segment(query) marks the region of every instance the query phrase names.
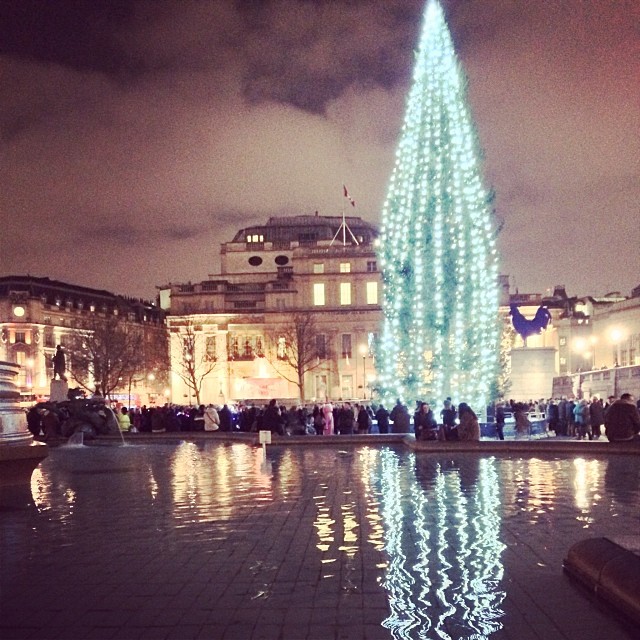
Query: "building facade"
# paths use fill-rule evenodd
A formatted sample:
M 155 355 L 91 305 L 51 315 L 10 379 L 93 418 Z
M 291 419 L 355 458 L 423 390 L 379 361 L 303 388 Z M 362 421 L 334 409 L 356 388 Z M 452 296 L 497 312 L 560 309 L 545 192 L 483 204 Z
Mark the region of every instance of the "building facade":
M 376 256 L 377 228 L 358 217 L 316 216 L 271 217 L 265 224 L 241 229 L 230 242 L 221 245 L 221 272 L 196 283 L 173 283 L 159 287 L 158 304 L 125 298 L 112 293 L 32 276 L 0 276 L 0 360 L 21 364 L 19 387 L 26 401 L 47 400 L 53 371 L 52 360 L 57 345 L 68 346 L 74 333 L 92 319 L 119 316 L 168 345 L 159 364 L 141 372 L 130 386 L 124 382 L 113 397 L 124 404 L 215 403 L 277 398 L 291 402 L 357 399 L 374 399 L 376 356 L 375 345 L 381 321 L 382 279 Z M 628 297 L 615 293 L 602 297 L 570 297 L 561 285 L 548 294 L 511 292 L 508 276 L 501 276 L 502 293 L 500 311 L 503 327 L 504 396 L 521 401 L 562 395 L 607 397 L 628 391 L 640 397 L 640 286 Z M 529 337 L 526 344 L 512 329 L 509 305 L 515 304 L 524 316 L 531 319 L 541 305 L 550 310 L 551 322 L 542 333 Z
M 381 281 L 375 254 L 376 228 L 358 217 L 316 216 L 271 217 L 266 224 L 243 229 L 221 247 L 221 272 L 199 283 L 175 284 L 159 287 L 161 306 L 167 313 L 167 323 L 170 334 L 172 369 L 172 400 L 177 403 L 194 401 L 196 383 L 201 382 L 199 401 L 219 403 L 231 401 L 279 399 L 317 401 L 370 397 L 374 376 L 373 347 L 381 316 L 380 297 Z M 202 380 L 189 384 L 185 371 L 195 366 L 207 373 Z M 304 363 L 301 389 L 298 384 L 298 373 L 293 365 L 296 360 Z M 301 336 L 301 326 L 311 322 L 312 338 Z M 291 335 L 297 336 L 297 353 L 288 352 Z
M 18 384 L 25 403 L 48 400 L 53 372 L 52 360 L 58 345 L 68 349 L 78 331 L 91 322 L 116 316 L 131 324 L 143 333 L 145 343 L 156 339 L 161 344 L 166 341 L 164 313 L 154 304 L 113 294 L 107 291 L 88 288 L 40 277 L 24 276 L 0 276 L 0 360 L 17 363 L 21 368 Z M 169 358 L 160 358 L 149 371 L 142 371 L 134 380 L 124 382 L 111 397 L 127 405 L 164 403 Z M 67 373 L 70 388 L 74 386 L 73 370 Z

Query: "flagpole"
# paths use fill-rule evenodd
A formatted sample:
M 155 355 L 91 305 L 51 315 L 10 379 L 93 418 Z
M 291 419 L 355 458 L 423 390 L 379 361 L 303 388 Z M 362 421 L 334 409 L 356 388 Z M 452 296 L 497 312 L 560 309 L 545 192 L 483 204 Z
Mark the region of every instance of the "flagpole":
M 343 242 L 343 246 L 346 246 L 346 227 L 345 206 L 345 200 L 346 196 L 344 196 L 344 185 L 343 187 L 342 210 L 342 230 Z
M 344 200 L 349 199 L 351 205 L 355 207 L 355 203 L 348 193 L 346 186 L 343 183 L 342 213 L 342 223 L 331 241 L 330 246 L 332 246 L 342 229 L 342 234 L 343 246 L 346 246 L 346 235 L 347 231 L 356 245 L 360 244 L 353 234 L 351 230 L 347 225 L 346 222 L 345 205 Z

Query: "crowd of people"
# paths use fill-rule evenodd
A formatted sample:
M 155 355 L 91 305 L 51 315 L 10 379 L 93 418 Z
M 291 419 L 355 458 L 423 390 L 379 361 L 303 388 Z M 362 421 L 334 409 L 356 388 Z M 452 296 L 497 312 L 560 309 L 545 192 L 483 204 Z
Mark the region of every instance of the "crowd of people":
M 266 430 L 279 435 L 342 435 L 380 433 L 414 433 L 417 440 L 464 441 L 480 441 L 481 431 L 478 417 L 467 403 L 462 402 L 456 407 L 448 397 L 437 414 L 427 402 L 417 401 L 412 417 L 407 406 L 398 399 L 390 411 L 382 404 L 339 402 L 318 403 L 313 406 L 279 404 L 275 399 L 263 406 L 253 403 L 189 406 L 167 404 L 161 407 L 120 407 L 115 413 L 121 431 L 134 433 L 218 431 L 251 433 Z M 640 438 L 640 410 L 632 395 L 626 393 L 617 398 L 611 397 L 604 401 L 596 397 L 589 400 L 564 398 L 528 402 L 498 401 L 488 411 L 489 421 L 494 423 L 497 437 L 503 441 L 506 421 L 512 417 L 516 437 L 530 436 L 531 430 L 530 415 L 535 415 L 545 421 L 549 435 L 595 440 L 605 435 L 609 441 L 627 441 Z M 50 435 L 59 431 L 59 416 L 45 407 L 28 412 L 28 426 L 34 434 Z
M 629 441 L 640 438 L 640 400 L 636 402 L 632 394 L 624 393 L 618 398 L 611 396 L 604 400 L 596 396 L 590 399 L 584 398 L 579 399 L 566 397 L 525 403 L 511 401 L 495 403 L 495 420 L 499 438 L 504 439 L 503 430 L 507 413 L 514 415 L 516 435 L 526 435 L 530 429 L 529 415 L 533 413 L 543 417 L 546 422 L 548 431 L 560 437 L 567 437 L 579 440 L 596 440 L 605 435 L 609 441 Z
M 275 399 L 262 406 L 251 403 L 230 407 L 226 404 L 218 408 L 211 404 L 194 407 L 167 405 L 161 407 L 121 408 L 117 413 L 120 429 L 125 432 L 190 431 L 255 432 L 266 430 L 279 435 L 345 435 L 379 433 L 414 433 L 418 439 L 431 440 L 480 440 L 480 429 L 477 416 L 467 404 L 462 403 L 456 408 L 449 397 L 444 403 L 438 420 L 427 402 L 418 402 L 412 418 L 408 409 L 399 399 L 390 411 L 382 404 L 342 402 L 338 403 L 325 402 L 311 406 L 278 404 Z

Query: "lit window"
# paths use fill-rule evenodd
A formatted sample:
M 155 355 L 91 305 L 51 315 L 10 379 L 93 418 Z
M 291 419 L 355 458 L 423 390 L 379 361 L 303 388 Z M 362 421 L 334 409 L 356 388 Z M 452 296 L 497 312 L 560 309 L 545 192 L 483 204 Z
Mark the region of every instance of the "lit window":
M 340 283 L 340 305 L 351 305 L 351 283 Z
M 313 273 L 316 274 L 320 274 L 324 273 L 324 263 L 314 263 L 313 268 Z
M 325 283 L 314 283 L 313 288 L 313 302 L 314 306 L 325 306 Z
M 342 358 L 352 358 L 352 343 L 351 334 L 342 334 L 341 341 L 342 345 Z
M 340 273 L 350 273 L 351 271 L 351 264 L 347 262 L 345 263 L 340 263 Z
M 278 338 L 277 353 L 277 357 L 280 359 L 284 359 L 286 355 L 286 340 L 283 336 Z
M 366 282 L 366 300 L 367 304 L 378 304 L 378 283 L 374 281 L 375 282 Z
M 566 358 L 564 357 L 560 357 L 560 365 L 566 365 Z

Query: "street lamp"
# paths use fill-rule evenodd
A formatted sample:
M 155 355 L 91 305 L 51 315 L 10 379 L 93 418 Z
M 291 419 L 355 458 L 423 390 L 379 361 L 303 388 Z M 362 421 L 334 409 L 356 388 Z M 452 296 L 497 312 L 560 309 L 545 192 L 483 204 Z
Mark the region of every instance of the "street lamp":
M 624 330 L 618 327 L 614 327 L 610 332 L 610 341 L 614 344 L 615 348 L 615 366 L 620 366 L 620 345 L 625 336 Z
M 366 399 L 366 356 L 368 350 L 366 344 L 361 344 L 359 348 L 360 353 L 363 359 L 363 399 L 367 400 Z

